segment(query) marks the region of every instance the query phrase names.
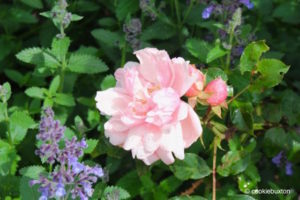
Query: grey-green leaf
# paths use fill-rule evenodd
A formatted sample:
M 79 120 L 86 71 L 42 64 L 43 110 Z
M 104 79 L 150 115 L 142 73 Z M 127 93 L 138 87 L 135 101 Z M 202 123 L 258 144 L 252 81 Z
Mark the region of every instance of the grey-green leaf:
M 69 60 L 69 62 L 67 67 L 70 71 L 78 73 L 93 74 L 103 72 L 108 70 L 108 68 L 106 64 L 103 61 L 96 57 L 91 55 L 85 54 L 72 54 Z

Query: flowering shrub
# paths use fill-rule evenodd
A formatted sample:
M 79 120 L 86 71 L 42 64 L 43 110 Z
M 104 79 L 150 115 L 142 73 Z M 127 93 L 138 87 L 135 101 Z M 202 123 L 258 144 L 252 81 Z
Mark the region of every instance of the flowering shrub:
M 8 1 L 0 3 L 0 199 L 10 200 L 83 199 L 101 200 L 124 199 L 155 199 L 159 200 L 208 199 L 216 200 L 247 199 L 297 199 L 299 191 L 299 127 L 300 123 L 299 70 L 298 66 L 300 9 L 299 1 L 257 0 L 171 0 L 118 0 L 110 1 L 102 0 L 78 1 L 54 0 L 48 1 L 36 0 Z

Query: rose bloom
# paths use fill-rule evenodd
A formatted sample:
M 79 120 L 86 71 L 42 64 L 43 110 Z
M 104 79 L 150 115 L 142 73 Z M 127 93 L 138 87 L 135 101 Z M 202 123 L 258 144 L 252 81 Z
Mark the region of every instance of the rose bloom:
M 225 101 L 228 95 L 227 89 L 227 85 L 226 84 L 221 78 L 218 78 L 212 81 L 205 87 L 204 92 L 208 94 L 209 96 L 208 100 L 207 98 L 207 103 L 211 105 L 212 106 L 217 106 L 222 104 L 226 102 Z
M 104 125 L 105 134 L 113 145 L 117 145 L 127 150 L 131 150 L 132 156 L 142 160 L 148 165 L 160 159 L 166 164 L 170 164 L 174 162 L 174 156 L 180 159 L 184 159 L 184 149 L 187 148 L 200 137 L 202 133 L 202 129 L 199 118 L 190 105 L 180 99 L 195 82 L 195 77 L 190 74 L 189 67 L 189 63 L 182 58 L 170 58 L 166 51 L 160 50 L 153 48 L 148 48 L 134 52 L 140 63 L 132 62 L 126 63 L 124 67 L 119 69 L 115 72 L 115 77 L 117 81 L 116 87 L 97 92 L 96 99 L 96 105 L 102 114 L 112 116 Z
M 205 82 L 205 75 L 193 65 L 190 65 L 189 67 L 189 71 L 191 75 L 191 76 L 195 77 L 195 81 L 188 91 L 187 91 L 185 95 L 188 97 L 194 97 L 198 95 L 203 89 Z

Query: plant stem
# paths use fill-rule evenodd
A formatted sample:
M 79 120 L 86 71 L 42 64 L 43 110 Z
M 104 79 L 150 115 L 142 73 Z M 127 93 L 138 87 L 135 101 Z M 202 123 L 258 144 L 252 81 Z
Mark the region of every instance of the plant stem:
M 248 85 L 244 88 L 238 93 L 230 99 L 227 103 L 228 105 L 230 103 L 242 94 L 247 90 L 249 89 L 250 85 Z
M 230 47 L 228 55 L 227 53 L 226 61 L 225 70 L 227 74 L 229 72 L 231 57 L 232 46 L 234 34 L 234 29 L 233 27 L 230 31 L 229 38 L 229 47 Z
M 59 92 L 62 92 L 63 91 L 64 81 L 65 74 L 66 62 L 66 56 L 64 56 L 62 60 L 60 72 L 60 81 Z
M 121 62 L 121 67 L 123 67 L 125 63 L 126 59 L 126 53 L 127 47 L 127 43 L 125 40 L 124 45 L 122 49 Z
M 191 0 L 188 8 L 187 11 L 184 16 L 182 23 L 182 26 L 184 24 L 186 20 L 189 15 L 194 3 L 194 0 Z
M 173 0 L 175 1 L 175 5 L 177 20 L 179 26 L 181 24 L 180 9 L 178 0 Z
M 217 143 L 218 142 L 214 141 L 213 154 L 213 189 L 212 196 L 212 200 L 216 200 L 216 166 L 217 150 Z

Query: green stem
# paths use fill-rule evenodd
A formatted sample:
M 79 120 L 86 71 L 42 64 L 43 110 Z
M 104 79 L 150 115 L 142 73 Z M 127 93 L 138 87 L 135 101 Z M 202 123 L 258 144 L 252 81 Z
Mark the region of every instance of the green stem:
M 10 143 L 11 144 L 13 143 L 12 140 L 10 129 L 10 120 L 8 114 L 7 105 L 8 107 L 7 102 L 4 102 L 4 108 L 5 106 L 4 112 L 6 125 L 7 127 L 7 131 L 8 135 L 7 136 Z
M 229 104 L 234 100 L 237 98 L 247 90 L 249 89 L 250 85 L 248 85 L 244 88 L 238 93 L 230 99 L 227 103 L 228 104 Z
M 175 0 L 175 5 L 177 20 L 179 26 L 181 24 L 180 9 L 178 0 Z
M 121 60 L 121 67 L 123 67 L 126 61 L 126 58 L 127 44 L 125 40 L 124 45 L 122 49 Z
M 213 187 L 212 196 L 212 200 L 216 200 L 216 167 L 217 151 L 217 143 L 214 139 L 213 155 L 213 173 L 212 171 L 213 175 L 213 184 L 212 189 Z
M 186 13 L 185 14 L 183 19 L 182 24 L 184 24 L 186 20 L 190 13 L 194 3 L 194 0 L 191 0 L 188 8 Z
M 66 61 L 66 56 L 64 56 L 61 64 L 60 75 L 60 81 L 59 92 L 62 92 L 63 91 L 64 81 L 65 75 Z
M 229 71 L 231 58 L 232 45 L 234 36 L 234 30 L 233 28 L 230 32 L 229 37 L 229 48 L 230 46 L 229 53 L 227 54 L 226 61 L 225 70 L 228 74 Z

